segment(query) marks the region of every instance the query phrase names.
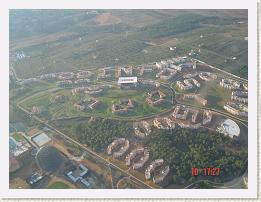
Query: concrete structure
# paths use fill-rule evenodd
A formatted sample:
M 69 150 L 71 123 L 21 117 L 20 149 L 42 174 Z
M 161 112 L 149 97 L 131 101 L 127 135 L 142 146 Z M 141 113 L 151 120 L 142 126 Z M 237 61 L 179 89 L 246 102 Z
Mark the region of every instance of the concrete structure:
M 107 147 L 107 154 L 109 155 L 113 155 L 114 158 L 119 158 L 125 154 L 129 148 L 130 146 L 129 141 L 124 138 L 119 138 L 115 140 Z
M 196 101 L 202 105 L 205 106 L 207 105 L 207 100 L 201 97 L 200 94 L 196 94 L 192 93 L 190 94 L 185 94 L 183 95 L 183 99 L 191 99 Z
M 148 93 L 148 97 L 146 98 L 146 102 L 150 105 L 157 105 L 161 104 L 164 100 L 164 99 L 166 96 L 162 91 L 158 90 L 156 91 L 155 91 Z
M 203 115 L 203 119 L 202 124 L 205 125 L 211 122 L 212 120 L 212 112 L 209 110 L 204 110 Z
M 206 81 L 208 81 L 212 80 L 217 79 L 217 75 L 209 72 L 201 72 L 200 74 L 199 72 L 199 76 L 202 80 Z
M 154 126 L 159 129 L 165 129 L 169 130 L 170 129 L 174 129 L 175 127 L 175 123 L 170 119 L 166 117 L 162 117 L 164 118 L 155 118 L 153 122 Z
M 48 74 L 44 74 L 40 76 L 41 81 L 42 80 L 46 80 L 45 79 L 47 80 L 56 78 L 56 74 L 52 73 Z
M 248 115 L 248 110 L 246 105 L 244 105 L 237 103 L 232 102 L 228 102 L 225 106 L 224 104 L 224 109 L 230 113 L 234 115 L 239 116 L 247 117 Z
M 15 157 L 17 157 L 23 154 L 28 151 L 31 147 L 29 143 L 26 141 L 16 141 L 13 137 L 9 137 L 9 152 Z
M 248 102 L 248 92 L 246 91 L 233 91 L 231 95 L 231 100 L 236 101 L 247 104 Z
M 90 78 L 92 76 L 92 72 L 90 71 L 80 71 L 76 73 L 76 77 L 77 79 L 81 79 Z
M 107 79 L 112 77 L 112 67 L 106 67 L 101 69 L 100 69 L 98 73 L 97 79 Z
M 248 88 L 248 84 L 247 83 L 243 83 L 243 87 L 245 91 L 246 90 L 247 92 Z
M 140 74 L 139 72 L 140 76 L 142 76 L 146 73 L 150 73 L 153 72 L 153 67 L 150 65 L 142 65 L 140 68 Z
M 189 112 L 189 110 L 179 105 L 177 106 L 176 106 L 173 112 L 172 116 L 176 119 L 186 120 L 187 118 L 187 116 Z
M 194 72 L 196 73 L 192 73 L 184 75 L 183 76 L 184 79 L 187 79 L 195 77 L 198 75 L 198 72 Z
M 132 167 L 134 170 L 137 169 L 142 168 L 144 165 L 149 159 L 149 151 L 146 149 L 142 147 L 143 148 L 138 148 L 133 150 L 126 156 L 125 161 L 127 166 L 130 166 L 132 163 Z M 139 157 L 138 159 L 136 158 Z
M 118 82 L 118 86 L 121 88 L 126 88 L 126 89 L 130 88 L 137 87 L 138 81 L 137 82 L 137 77 L 119 77 Z
M 193 110 L 192 119 L 192 123 L 196 123 L 199 112 L 198 110 Z
M 74 78 L 74 73 L 72 72 L 62 72 L 58 74 L 58 79 L 61 80 L 69 80 Z
M 39 107 L 35 106 L 33 106 L 31 110 L 31 114 L 35 115 L 39 115 L 41 113 L 41 109 Z
M 183 99 L 190 99 L 194 100 L 197 95 L 198 94 L 192 93 L 188 93 L 190 94 L 183 94 Z
M 240 82 L 230 79 L 221 79 L 221 80 L 219 84 L 221 86 L 225 88 L 231 89 L 236 90 L 234 89 L 239 89 L 240 87 Z
M 32 185 L 36 183 L 42 179 L 44 178 L 42 177 L 45 177 L 40 174 L 36 172 L 33 172 L 31 176 L 30 176 L 28 181 L 30 185 Z
M 198 87 L 202 86 L 201 85 L 197 80 L 193 78 L 188 78 L 190 79 L 185 79 L 183 82 L 185 83 L 180 82 L 182 81 L 177 81 L 176 84 L 180 89 L 184 90 L 188 90 L 193 88 L 193 83 L 194 85 L 194 86 Z
M 32 137 L 31 140 L 39 147 L 41 147 L 47 144 L 51 141 L 51 138 L 47 135 L 45 133 L 41 133 L 39 134 L 38 134 Z
M 112 113 L 116 113 L 121 114 L 126 113 L 130 110 L 134 108 L 134 105 L 132 100 L 130 99 L 120 99 L 118 104 L 113 104 L 112 107 Z
M 203 98 L 199 95 L 198 94 L 195 98 L 196 101 L 202 105 L 205 106 L 207 105 L 207 100 Z
M 160 87 L 160 83 L 156 81 L 152 80 L 142 80 L 138 82 L 142 85 L 140 86 L 145 86 L 157 88 Z
M 73 183 L 77 183 L 81 182 L 86 188 L 89 188 L 91 184 L 85 179 L 83 178 L 87 175 L 88 171 L 89 171 L 87 167 L 82 164 L 80 164 L 79 167 L 74 170 L 69 171 L 66 175 L 67 175 L 67 176 Z
M 145 121 L 140 121 L 142 122 L 137 122 L 133 124 L 134 132 L 135 136 L 142 138 L 144 138 L 150 134 L 151 132 L 151 127 L 149 123 Z
M 226 119 L 223 123 L 221 123 L 220 127 L 217 128 L 217 131 L 226 135 L 227 135 L 232 138 L 235 136 L 238 137 L 240 133 L 240 129 L 236 122 L 234 122 L 234 121 L 230 119 Z
M 164 162 L 164 160 L 162 159 L 157 159 L 152 162 L 151 163 L 146 169 L 145 172 L 145 179 L 151 179 L 152 174 L 154 173 L 153 180 L 154 183 L 159 183 L 163 181 L 164 179 L 168 174 L 170 170 L 169 171 L 169 166 L 167 166 L 162 169 L 161 170 L 159 174 L 155 175 L 155 172 L 156 168 L 163 166 Z
M 153 178 L 153 183 L 156 184 L 162 182 L 168 174 L 170 170 L 169 166 L 167 166 L 165 167 L 161 170 L 159 174 L 155 175 Z
M 156 78 L 159 78 L 163 80 L 170 80 L 176 75 L 177 71 L 170 68 L 166 68 L 162 69 L 159 73 L 156 74 Z
M 87 100 L 81 100 L 75 103 L 74 106 L 75 106 L 77 110 L 84 111 L 89 109 L 92 110 L 100 103 L 100 101 L 94 98 L 90 98 Z
M 118 77 L 125 77 L 132 76 L 133 72 L 133 67 L 132 66 L 128 66 L 126 67 L 119 67 L 118 70 Z

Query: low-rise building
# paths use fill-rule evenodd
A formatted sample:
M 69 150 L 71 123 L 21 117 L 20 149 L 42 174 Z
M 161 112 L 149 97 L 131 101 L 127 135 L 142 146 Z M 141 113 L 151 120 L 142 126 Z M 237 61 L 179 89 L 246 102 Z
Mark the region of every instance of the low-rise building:
M 114 158 L 120 158 L 122 156 L 126 153 L 130 146 L 129 141 L 124 138 L 119 138 L 115 140 L 107 147 L 107 154 L 109 155 L 113 155 Z M 121 147 L 118 150 L 118 148 L 120 145 Z
M 165 68 L 163 69 L 158 73 L 156 74 L 156 78 L 159 78 L 163 80 L 170 80 L 176 75 L 177 71 L 173 69 L 169 68 Z
M 237 116 L 241 116 L 246 117 L 248 116 L 247 107 L 248 106 L 232 102 L 228 102 L 225 106 L 224 104 L 224 109 L 230 113 Z
M 52 73 L 48 74 L 44 74 L 40 76 L 41 81 L 42 80 L 44 80 L 47 79 L 45 80 L 52 79 L 56 78 L 56 74 Z
M 180 106 L 179 104 L 178 106 L 176 106 L 173 112 L 172 116 L 176 119 L 186 120 L 187 118 L 187 116 L 189 112 L 189 110 Z
M 201 123 L 194 124 L 188 123 L 178 123 L 181 128 L 197 129 L 200 127 L 201 127 Z
M 87 188 L 89 188 L 91 184 L 84 178 L 87 174 L 89 170 L 85 165 L 81 164 L 75 169 L 71 170 L 70 171 L 66 173 L 67 177 L 74 183 L 80 183 L 80 182 Z
M 100 102 L 100 101 L 94 98 L 89 98 L 88 100 L 84 99 L 86 100 L 81 100 L 75 103 L 74 106 L 77 110 L 81 111 L 92 110 L 96 107 L 97 107 Z
M 174 129 L 175 127 L 175 123 L 170 119 L 166 117 L 162 117 L 164 118 L 155 118 L 153 122 L 154 126 L 159 129 Z
M 209 81 L 212 80 L 217 79 L 217 75 L 209 72 L 200 72 L 199 75 L 200 78 L 205 81 Z
M 79 79 L 83 79 L 90 78 L 92 76 L 92 72 L 90 71 L 80 71 L 76 73 L 76 78 Z
M 183 76 L 184 79 L 194 78 L 195 77 L 198 75 L 198 72 L 194 72 L 196 73 L 192 73 L 184 75 Z
M 159 183 L 163 181 L 168 174 L 170 170 L 169 167 L 170 166 L 163 167 L 163 170 L 162 168 L 159 174 L 155 174 L 155 170 L 159 167 L 163 166 L 164 162 L 164 160 L 162 159 L 157 159 L 155 160 L 146 168 L 145 173 L 145 179 L 151 179 L 152 174 L 154 175 L 153 178 L 153 182 L 155 183 Z
M 155 91 L 148 93 L 148 97 L 146 98 L 146 102 L 150 105 L 157 105 L 161 104 L 164 100 L 164 99 L 166 96 L 162 91 L 158 90 L 156 91 Z
M 122 88 L 126 89 L 133 88 L 137 87 L 138 83 L 137 77 L 119 77 L 118 81 L 118 85 L 121 89 Z
M 137 169 L 142 168 L 144 165 L 149 159 L 149 151 L 146 149 L 142 147 L 143 148 L 138 148 L 133 150 L 126 156 L 125 161 L 127 166 L 130 166 L 132 163 L 132 167 L 134 170 Z M 136 158 L 139 157 L 138 159 Z
M 130 110 L 134 108 L 134 105 L 132 100 L 130 99 L 120 99 L 118 103 L 119 104 L 113 104 L 112 107 L 112 113 L 116 113 L 121 114 L 126 113 Z
M 133 124 L 134 132 L 135 136 L 142 138 L 144 138 L 150 134 L 151 132 L 151 127 L 149 123 L 145 121 L 140 121 L 142 122 L 137 122 Z
M 160 83 L 156 81 L 152 80 L 140 80 L 139 82 L 141 86 L 145 86 L 157 88 L 160 87 Z
M 100 69 L 98 73 L 97 79 L 107 79 L 112 77 L 112 72 L 113 74 L 112 69 L 112 67 L 107 67 Z
M 202 105 L 205 106 L 207 105 L 207 100 L 203 98 L 199 95 L 198 94 L 195 98 L 196 101 Z
M 236 90 L 234 89 L 239 89 L 240 87 L 240 82 L 230 79 L 221 79 L 221 82 L 220 80 L 219 85 L 225 88 L 231 89 Z
M 63 80 L 70 80 L 74 78 L 74 72 L 62 72 L 58 74 L 58 79 Z
M 193 110 L 192 119 L 192 123 L 196 123 L 199 112 L 198 110 Z
M 212 120 L 212 112 L 209 110 L 204 110 L 203 115 L 203 120 L 202 124 L 205 125 L 211 122 Z
M 194 100 L 201 104 L 201 105 L 206 106 L 207 104 L 207 100 L 201 97 L 200 94 L 197 94 L 192 93 L 188 94 L 184 94 L 183 96 L 183 99 L 189 99 Z
M 132 76 L 133 72 L 133 67 L 131 66 L 127 66 L 125 67 L 119 67 L 118 70 L 118 77 L 127 77 Z
M 248 103 L 248 92 L 246 91 L 233 91 L 231 95 L 231 100 L 236 101 L 243 103 Z

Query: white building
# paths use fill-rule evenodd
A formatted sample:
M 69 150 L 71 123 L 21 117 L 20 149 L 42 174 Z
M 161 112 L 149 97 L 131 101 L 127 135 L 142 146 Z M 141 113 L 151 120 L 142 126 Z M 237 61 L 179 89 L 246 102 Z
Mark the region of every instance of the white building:
M 130 88 L 137 87 L 138 81 L 137 82 L 137 77 L 119 77 L 118 82 L 118 86 L 121 88 Z

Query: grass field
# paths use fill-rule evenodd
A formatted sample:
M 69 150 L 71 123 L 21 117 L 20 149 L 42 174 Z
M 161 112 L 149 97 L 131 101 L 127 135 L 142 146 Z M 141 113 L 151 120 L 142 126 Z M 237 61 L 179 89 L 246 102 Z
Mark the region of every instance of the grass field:
M 52 119 L 56 119 L 66 117 L 72 117 L 92 115 L 102 117 L 124 118 L 128 118 L 149 116 L 157 113 L 162 112 L 172 107 L 171 100 L 171 91 L 165 88 L 161 87 L 160 90 L 166 94 L 165 102 L 157 106 L 152 106 L 146 103 L 147 93 L 151 91 L 147 89 L 132 89 L 124 90 L 116 88 L 109 89 L 100 95 L 94 97 L 101 102 L 97 107 L 92 110 L 84 111 L 86 112 L 79 111 L 74 107 L 74 103 L 82 99 L 87 99 L 92 98 L 88 95 L 83 93 L 79 93 L 73 96 L 70 89 L 64 89 L 50 93 L 49 91 L 33 97 L 20 104 L 24 107 L 29 110 L 34 106 L 40 107 L 42 111 L 41 117 L 47 120 Z M 125 98 L 133 100 L 134 108 L 127 113 L 123 114 L 112 113 L 111 109 L 113 104 L 117 104 L 119 100 Z M 68 97 L 68 101 L 60 103 L 51 103 L 50 98 L 57 94 L 62 94 Z
M 183 92 L 180 94 L 178 94 L 176 98 L 177 98 L 179 102 L 191 104 L 195 106 L 203 106 L 194 100 L 187 99 L 183 99 L 183 93 L 194 93 L 199 94 L 200 94 L 201 97 L 205 98 L 208 102 L 206 106 L 211 108 L 219 110 L 224 111 L 223 107 L 231 98 L 231 90 L 224 88 L 218 85 L 218 81 L 214 80 L 216 81 L 213 81 L 203 82 L 200 88 L 196 91 L 180 91 L 178 92 Z
M 70 187 L 66 184 L 64 182 L 58 181 L 56 182 L 55 182 L 47 187 L 49 188 L 47 189 L 69 189 Z
M 16 132 L 17 133 L 13 133 L 12 136 L 15 140 L 19 142 L 19 141 L 23 140 L 23 136 L 20 134 Z
M 247 42 L 244 37 L 247 37 L 247 12 L 243 10 L 230 11 L 226 10 L 139 10 L 98 10 L 96 14 L 90 13 L 85 10 L 66 10 L 68 11 L 47 10 L 21 11 L 15 10 L 10 11 L 10 61 L 19 76 L 23 78 L 27 78 L 44 73 L 89 68 L 95 68 L 107 66 L 116 66 L 126 64 L 138 65 L 143 63 L 156 61 L 179 55 L 187 54 L 191 49 L 198 50 L 200 45 L 201 53 L 196 57 L 230 72 L 246 78 L 247 71 L 242 69 L 247 63 Z M 16 59 L 16 53 L 23 51 L 27 57 L 19 60 Z M 176 52 L 170 51 L 169 47 L 177 46 Z M 228 59 L 235 56 L 236 60 Z

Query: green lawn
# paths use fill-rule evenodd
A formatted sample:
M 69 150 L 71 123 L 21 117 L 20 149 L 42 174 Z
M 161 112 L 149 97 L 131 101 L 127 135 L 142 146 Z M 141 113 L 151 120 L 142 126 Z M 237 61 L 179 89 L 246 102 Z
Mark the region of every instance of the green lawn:
M 56 181 L 58 182 L 55 182 L 52 184 L 48 186 L 48 189 L 69 189 L 70 187 L 66 184 L 60 181 Z
M 150 106 L 146 101 L 147 93 L 151 91 L 148 89 L 130 89 L 126 90 L 120 89 L 115 87 L 110 89 L 106 90 L 100 95 L 95 96 L 96 99 L 100 101 L 100 103 L 95 109 L 82 112 L 75 109 L 74 104 L 81 99 L 88 99 L 92 96 L 82 93 L 78 93 L 73 96 L 70 89 L 64 89 L 50 93 L 49 91 L 45 94 L 37 95 L 29 100 L 27 100 L 21 105 L 29 110 L 34 106 L 39 106 L 42 110 L 41 117 L 45 119 L 55 119 L 65 117 L 72 117 L 82 116 L 93 115 L 101 117 L 128 118 L 148 116 L 157 113 L 164 111 L 168 109 L 172 106 L 170 102 L 172 97 L 172 92 L 168 89 L 160 86 L 160 90 L 166 94 L 166 101 L 160 105 L 156 106 Z M 134 104 L 134 108 L 125 114 L 118 114 L 112 113 L 111 109 L 113 104 L 119 102 L 119 100 L 125 98 L 131 98 Z M 56 94 L 62 94 L 68 96 L 69 100 L 61 103 L 51 103 L 50 98 Z
M 16 132 L 12 134 L 12 137 L 18 142 L 22 140 L 23 138 L 24 137 L 20 134 Z

